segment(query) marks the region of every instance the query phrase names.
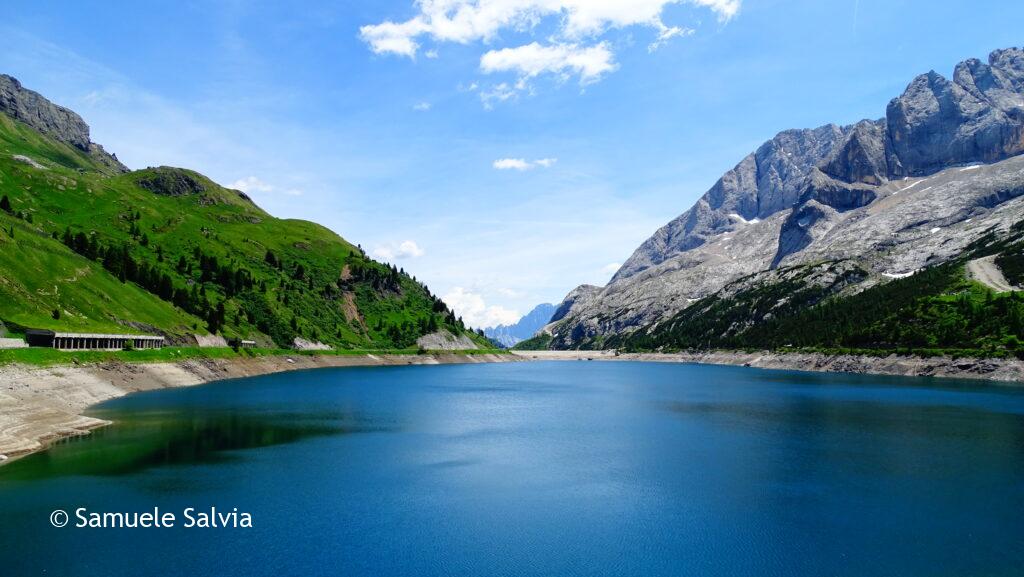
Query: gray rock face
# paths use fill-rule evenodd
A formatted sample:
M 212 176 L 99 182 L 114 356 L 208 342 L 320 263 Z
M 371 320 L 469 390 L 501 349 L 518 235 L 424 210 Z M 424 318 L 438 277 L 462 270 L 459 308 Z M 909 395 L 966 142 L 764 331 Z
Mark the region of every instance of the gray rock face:
M 833 208 L 812 199 L 805 202 L 790 212 L 783 224 L 780 232 L 777 252 L 772 261 L 771 268 L 777 268 L 780 262 L 789 255 L 802 251 L 823 235 L 823 231 L 827 231 L 838 218 L 838 212 Z
M 78 114 L 68 109 L 55 105 L 38 93 L 24 88 L 18 80 L 8 75 L 0 75 L 0 111 L 44 133 L 88 153 L 90 142 L 89 127 Z
M 956 256 L 965 246 L 988 230 L 1002 230 L 1024 214 L 1024 154 L 1024 49 L 994 51 L 986 64 L 970 59 L 957 66 L 952 82 L 933 72 L 917 77 L 902 95 L 889 103 L 885 120 L 865 120 L 848 127 L 828 125 L 812 130 L 793 130 L 780 133 L 728 172 L 689 210 L 663 227 L 635 251 L 604 289 L 588 289 L 585 300 L 572 293 L 572 302 L 547 330 L 553 334 L 553 346 L 565 348 L 596 342 L 596 337 L 653 326 L 737 279 L 791 265 L 826 260 L 852 260 L 875 275 L 867 282 L 880 282 Z M 992 166 L 963 166 L 982 161 Z
M 89 154 L 109 167 L 119 172 L 127 172 L 127 168 L 118 161 L 116 157 L 105 152 L 101 146 L 91 142 L 89 127 L 77 113 L 51 102 L 37 92 L 24 88 L 18 80 L 8 75 L 0 74 L 0 111 L 17 120 L 59 141 L 63 142 Z
M 574 307 L 582 307 L 591 302 L 601 292 L 601 288 L 593 285 L 581 285 L 571 291 L 563 300 L 555 310 L 551 316 L 549 322 L 553 323 L 561 320 L 567 316 Z
M 789 130 L 780 133 L 760 147 L 723 176 L 692 208 L 660 229 L 627 260 L 613 278 L 613 283 L 661 263 L 675 255 L 695 248 L 705 243 L 709 237 L 733 229 L 738 221 L 730 215 L 736 215 L 744 221 L 762 219 L 789 208 L 799 199 L 804 187 L 804 178 L 841 143 L 845 141 L 851 129 L 828 125 L 811 130 Z
M 821 172 L 840 181 L 873 185 L 880 185 L 889 179 L 889 154 L 886 147 L 886 127 L 884 121 L 869 121 L 865 120 L 855 125 L 843 143 L 832 152 L 821 165 Z
M 887 126 L 891 148 L 899 162 L 899 166 L 890 166 L 890 174 L 897 176 L 918 176 L 927 175 L 952 165 L 973 162 L 991 162 L 1024 152 L 1024 84 L 1020 81 L 1024 74 L 1024 51 L 1015 48 L 993 52 L 987 65 L 973 58 L 957 65 L 952 82 L 933 71 L 916 78 L 901 96 L 890 102 L 887 111 Z

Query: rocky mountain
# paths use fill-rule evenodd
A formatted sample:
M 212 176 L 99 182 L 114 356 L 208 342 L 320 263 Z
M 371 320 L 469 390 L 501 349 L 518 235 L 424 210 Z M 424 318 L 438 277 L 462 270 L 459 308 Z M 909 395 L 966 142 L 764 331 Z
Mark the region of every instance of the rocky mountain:
M 554 305 L 546 303 L 538 305 L 514 324 L 508 326 L 504 325 L 484 329 L 484 335 L 506 347 L 511 347 L 533 336 L 546 325 L 550 322 L 556 309 Z
M 8 75 L 0 74 L 0 112 L 9 116 L 56 140 L 72 146 L 91 157 L 102 166 L 114 172 L 128 172 L 127 168 L 113 155 L 107 153 L 102 146 L 91 141 L 89 127 L 77 113 L 53 103 L 35 91 L 25 89 L 17 79 Z
M 729 171 L 687 211 L 664 226 L 634 252 L 606 287 L 574 289 L 559 320 L 548 328 L 554 347 L 600 347 L 608 338 L 654 327 L 736 280 L 756 274 L 769 284 L 777 271 L 801 264 L 825 261 L 849 261 L 865 271 L 864 278 L 845 290 L 854 292 L 956 257 L 982 235 L 1004 232 L 1024 214 L 1024 158 L 1017 156 L 1024 152 L 1024 50 L 1013 48 L 992 52 L 986 64 L 973 58 L 957 65 L 951 81 L 933 71 L 915 78 L 901 95 L 890 102 L 884 118 L 843 126 L 828 125 L 811 130 L 788 130 L 777 134 Z

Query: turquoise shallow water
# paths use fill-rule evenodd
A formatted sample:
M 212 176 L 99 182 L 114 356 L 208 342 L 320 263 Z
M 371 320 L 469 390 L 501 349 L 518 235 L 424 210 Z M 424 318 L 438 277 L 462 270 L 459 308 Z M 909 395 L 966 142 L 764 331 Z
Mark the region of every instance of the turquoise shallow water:
M 140 394 L 107 403 L 92 412 L 119 424 L 0 468 L 0 574 L 5 575 L 313 575 L 754 575 L 807 576 L 1022 575 L 1024 564 L 1024 391 L 951 381 L 802 373 L 674 364 L 565 362 L 423 367 L 357 368 L 301 372 Z M 180 514 L 187 507 L 207 509 L 250 511 L 254 528 L 94 529 L 50 526 L 53 509 L 135 512 L 159 509 Z

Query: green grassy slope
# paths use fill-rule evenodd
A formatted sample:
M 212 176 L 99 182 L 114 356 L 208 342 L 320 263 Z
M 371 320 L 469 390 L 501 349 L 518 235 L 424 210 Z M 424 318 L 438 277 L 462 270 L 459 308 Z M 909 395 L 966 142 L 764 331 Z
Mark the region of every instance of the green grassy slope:
M 193 333 L 217 332 L 228 337 L 254 338 L 263 345 L 289 346 L 295 336 L 348 348 L 398 348 L 412 346 L 418 336 L 442 328 L 482 341 L 423 286 L 405 273 L 369 259 L 361 250 L 324 227 L 309 222 L 272 218 L 237 191 L 226 189 L 192 171 L 164 167 L 117 174 L 76 149 L 53 140 L 0 113 L 0 195 L 7 197 L 8 210 L 0 210 L 0 319 L 10 327 L 137 332 L 159 331 L 177 339 Z M 18 157 L 22 155 L 46 167 L 36 167 Z
M 544 350 L 548 349 L 553 338 L 547 334 L 541 334 L 522 341 L 514 346 L 513 345 L 512 350 L 523 351 L 540 350 Z

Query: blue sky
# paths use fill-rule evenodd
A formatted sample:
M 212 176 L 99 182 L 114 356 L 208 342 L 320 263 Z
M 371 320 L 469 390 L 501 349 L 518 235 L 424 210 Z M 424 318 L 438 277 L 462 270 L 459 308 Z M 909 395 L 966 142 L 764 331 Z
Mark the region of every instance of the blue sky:
M 93 137 L 133 168 L 165 164 L 195 168 L 223 184 L 243 187 L 273 215 L 314 220 L 420 277 L 477 326 L 511 320 L 541 302 L 556 302 L 578 283 L 603 284 L 636 247 L 657 228 L 689 207 L 726 170 L 779 130 L 882 117 L 886 104 L 917 74 L 933 69 L 948 76 L 957 61 L 1023 42 L 1024 2 L 725 0 L 470 0 L 306 2 L 300 11 L 288 2 L 203 2 L 83 3 L 7 0 L 0 30 L 0 71 L 83 115 L 93 128 Z

